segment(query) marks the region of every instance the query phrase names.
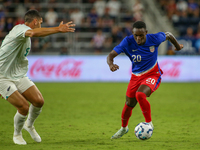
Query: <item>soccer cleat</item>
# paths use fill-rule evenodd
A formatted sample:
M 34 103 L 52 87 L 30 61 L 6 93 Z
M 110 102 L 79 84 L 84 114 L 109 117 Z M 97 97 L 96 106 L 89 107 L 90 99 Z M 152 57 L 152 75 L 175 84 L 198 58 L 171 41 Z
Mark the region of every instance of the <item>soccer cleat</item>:
M 147 123 L 150 124 L 153 130 L 154 130 L 154 127 L 152 121 Z
M 20 135 L 14 135 L 13 138 L 14 143 L 20 145 L 26 145 L 27 144 L 25 140 L 23 139 L 22 134 L 18 134 Z
M 41 142 L 41 137 L 39 135 L 36 131 L 34 126 L 30 127 L 28 127 L 26 121 L 23 128 L 27 131 L 28 131 L 34 141 L 39 142 Z
M 129 131 L 128 126 L 126 127 L 121 127 L 121 129 L 116 132 L 111 138 L 111 139 L 115 139 L 120 138 Z

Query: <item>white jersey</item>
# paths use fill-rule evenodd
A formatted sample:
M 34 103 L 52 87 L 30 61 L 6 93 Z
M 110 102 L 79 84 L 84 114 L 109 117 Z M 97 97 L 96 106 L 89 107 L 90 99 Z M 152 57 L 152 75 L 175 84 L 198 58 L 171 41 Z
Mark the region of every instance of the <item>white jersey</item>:
M 29 54 L 31 46 L 31 42 L 30 37 L 25 37 L 25 32 L 31 28 L 25 25 L 25 24 L 21 24 L 15 26 L 4 39 L 0 48 L 0 78 L 3 77 L 16 80 L 21 78 L 25 76 L 28 70 L 28 59 L 25 57 Z

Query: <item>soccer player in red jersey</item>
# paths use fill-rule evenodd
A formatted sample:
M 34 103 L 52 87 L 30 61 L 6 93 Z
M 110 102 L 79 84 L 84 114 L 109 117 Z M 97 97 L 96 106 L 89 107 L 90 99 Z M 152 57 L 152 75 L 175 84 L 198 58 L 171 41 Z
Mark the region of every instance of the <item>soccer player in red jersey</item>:
M 138 102 L 139 104 L 146 122 L 150 124 L 154 129 L 151 116 L 151 109 L 149 101 L 146 98 L 150 96 L 159 86 L 161 82 L 161 78 L 162 72 L 157 61 L 158 49 L 159 45 L 163 42 L 167 40 L 171 42 L 175 46 L 176 50 L 181 50 L 183 47 L 183 45 L 178 43 L 176 39 L 171 32 L 159 32 L 155 34 L 147 34 L 146 25 L 143 21 L 138 21 L 133 24 L 132 35 L 124 38 L 119 45 L 115 46 L 113 50 L 109 54 L 107 57 L 107 63 L 111 71 L 113 72 L 119 69 L 119 66 L 116 64 L 114 64 L 114 58 L 120 54 L 120 53 L 124 53 L 128 56 L 132 63 L 132 76 L 129 83 L 126 94 L 126 101 L 122 111 L 121 118 L 122 125 L 120 130 L 117 131 L 110 139 L 116 139 L 121 137 L 128 132 L 128 121 L 132 114 L 132 110 Z

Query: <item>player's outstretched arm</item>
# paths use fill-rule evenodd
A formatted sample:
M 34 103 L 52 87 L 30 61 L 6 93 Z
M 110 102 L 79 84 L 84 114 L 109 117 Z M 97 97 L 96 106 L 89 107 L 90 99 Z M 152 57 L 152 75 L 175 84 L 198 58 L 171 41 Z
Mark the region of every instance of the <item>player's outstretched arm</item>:
M 165 33 L 166 37 L 166 40 L 168 40 L 175 46 L 175 50 L 179 51 L 180 50 L 184 47 L 183 44 L 179 44 L 178 42 L 172 33 L 168 32 Z
M 75 27 L 75 24 L 71 23 L 73 22 L 71 21 L 67 23 L 63 24 L 63 20 L 59 25 L 60 26 L 55 27 L 45 28 L 36 28 L 31 30 L 27 30 L 25 34 L 25 36 L 32 37 L 42 37 L 57 33 L 75 32 L 73 31 L 75 31 L 75 28 L 72 27 Z
M 107 64 L 108 64 L 111 71 L 113 72 L 117 70 L 118 68 L 119 70 L 119 66 L 115 64 L 113 64 L 114 60 L 114 59 L 118 54 L 116 51 L 112 50 L 107 57 Z

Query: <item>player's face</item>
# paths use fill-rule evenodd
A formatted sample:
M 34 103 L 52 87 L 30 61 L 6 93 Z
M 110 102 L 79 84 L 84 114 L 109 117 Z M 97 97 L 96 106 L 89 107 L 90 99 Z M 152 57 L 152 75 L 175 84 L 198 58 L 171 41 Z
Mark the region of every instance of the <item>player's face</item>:
M 132 32 L 135 40 L 136 41 L 138 45 L 144 45 L 146 41 L 146 38 L 147 30 L 143 28 L 133 28 Z

